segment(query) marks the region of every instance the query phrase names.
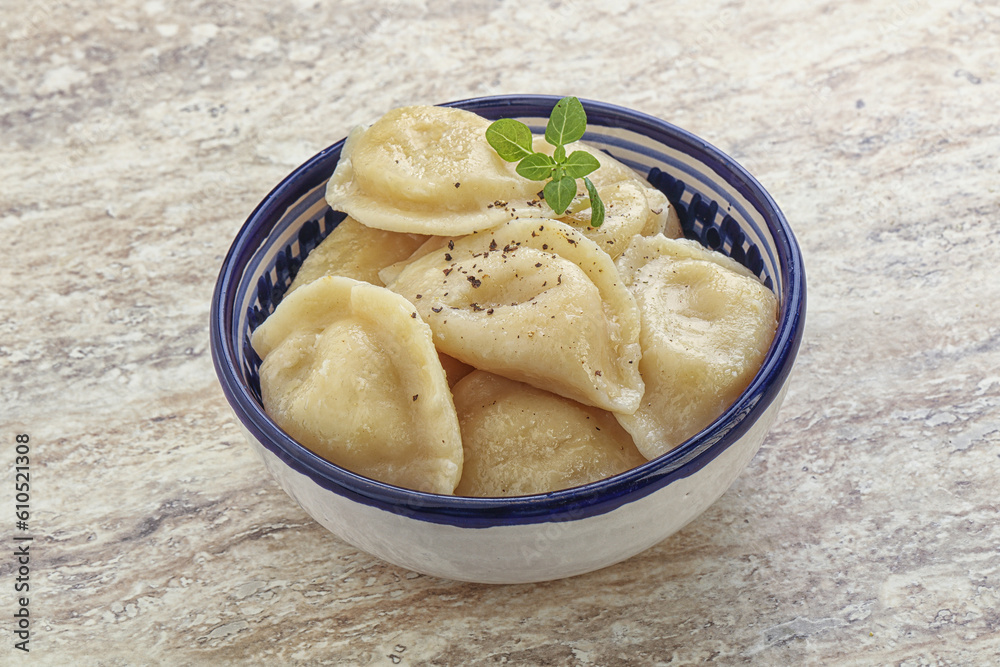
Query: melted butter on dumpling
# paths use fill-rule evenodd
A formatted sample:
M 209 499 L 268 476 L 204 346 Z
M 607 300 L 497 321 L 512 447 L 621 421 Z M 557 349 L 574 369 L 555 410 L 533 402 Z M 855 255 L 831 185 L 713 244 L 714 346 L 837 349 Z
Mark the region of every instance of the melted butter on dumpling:
M 463 438 L 464 466 L 462 478 L 456 490 L 457 495 L 495 497 L 545 493 L 597 481 L 625 471 L 645 462 L 628 435 L 609 412 L 584 405 L 540 389 L 483 371 L 475 371 L 455 385 L 454 394 Z
M 749 384 L 763 362 L 776 330 L 777 298 L 744 266 L 721 254 L 706 249 L 693 241 L 636 236 L 617 264 L 623 280 L 635 296 L 642 318 L 642 359 L 639 367 L 647 389 L 639 408 L 632 415 L 616 415 L 644 455 L 651 459 L 670 451 L 720 416 Z
M 498 225 L 514 217 L 554 217 L 554 213 L 537 198 L 542 184 L 521 177 L 515 171 L 515 164 L 504 161 L 487 142 L 485 133 L 491 122 L 466 110 L 432 106 L 410 106 L 391 110 L 367 129 L 353 132 L 345 144 L 340 161 L 328 184 L 326 198 L 333 210 L 344 211 L 366 225 L 390 231 L 448 236 L 464 234 Z
M 251 336 L 252 346 L 263 360 L 259 372 L 263 404 L 268 415 L 293 438 L 323 458 L 361 475 L 406 488 L 451 495 L 461 476 L 462 448 L 457 418 L 446 378 L 431 338 L 430 328 L 419 319 L 411 304 L 387 289 L 345 277 L 326 277 L 319 278 L 288 295 Z
M 614 263 L 596 244 L 563 222 L 530 220 L 515 220 L 492 230 L 449 240 L 445 245 L 409 263 L 388 287 L 409 299 L 432 328 L 437 349 L 472 366 L 531 384 L 589 405 L 627 413 L 635 411 L 644 390 L 639 373 L 639 316 L 633 297 L 619 279 Z
M 338 275 L 352 278 L 380 286 L 385 284 L 379 279 L 379 272 L 386 267 L 408 257 L 426 240 L 424 236 L 383 231 L 365 226 L 348 216 L 336 226 L 324 240 L 308 254 L 285 295 L 325 275 Z

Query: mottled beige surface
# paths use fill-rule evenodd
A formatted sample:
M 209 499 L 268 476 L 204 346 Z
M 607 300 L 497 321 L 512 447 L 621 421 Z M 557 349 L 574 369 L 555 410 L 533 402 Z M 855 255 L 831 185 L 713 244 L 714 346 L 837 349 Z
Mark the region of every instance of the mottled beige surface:
M 514 2 L 264 2 L 23 2 L 0 1 L 0 282 L 6 287 L 0 333 L 0 453 L 0 664 L 282 664 L 809 664 L 1000 664 L 1000 238 L 1000 9 L 996 2 L 905 0 L 883 2 L 664 3 Z M 325 533 L 272 483 L 239 434 L 214 377 L 206 335 L 210 296 L 220 261 L 247 213 L 293 166 L 392 106 L 511 92 L 573 94 L 636 108 L 689 128 L 745 163 L 773 194 L 793 224 L 807 258 L 810 316 L 796 374 L 777 426 L 745 474 L 717 504 L 679 534 L 624 564 L 574 579 L 513 587 L 467 585 L 418 576 L 374 560 Z M 12 651 L 13 437 L 20 431 L 32 435 L 32 652 L 26 657 Z

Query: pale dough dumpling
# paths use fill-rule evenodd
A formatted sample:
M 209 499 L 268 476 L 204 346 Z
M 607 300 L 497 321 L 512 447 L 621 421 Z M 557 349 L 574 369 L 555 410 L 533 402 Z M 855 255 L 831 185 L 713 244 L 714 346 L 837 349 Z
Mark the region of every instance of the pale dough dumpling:
M 514 217 L 554 217 L 555 213 L 538 198 L 543 184 L 523 178 L 515 172 L 515 164 L 504 161 L 487 142 L 485 133 L 491 122 L 466 110 L 432 106 L 408 106 L 390 111 L 368 128 L 353 132 L 345 144 L 338 166 L 328 184 L 326 198 L 332 209 L 347 213 L 368 226 L 391 231 L 448 236 L 459 235 L 495 226 Z
M 649 459 L 662 455 L 705 428 L 735 401 L 759 370 L 776 331 L 777 301 L 775 295 L 742 265 L 719 253 L 707 250 L 694 241 L 636 236 L 617 264 L 623 280 L 635 296 L 642 316 L 642 359 L 639 367 L 647 389 L 640 406 L 632 415 L 617 414 L 618 420 L 633 437 L 639 450 Z
M 431 331 L 407 301 L 387 289 L 345 277 L 326 276 L 304 285 L 282 301 L 273 314 L 253 332 L 251 343 L 263 361 L 259 373 L 264 409 L 286 433 L 320 456 L 351 471 L 387 483 L 426 492 L 452 494 L 462 471 L 462 448 L 457 418 L 446 378 L 431 338 Z
M 561 221 L 567 222 L 579 229 L 614 259 L 621 255 L 634 235 L 655 235 L 665 231 L 670 208 L 666 197 L 657 189 L 642 184 L 637 178 L 623 180 L 599 187 L 598 191 L 605 208 L 605 217 L 602 225 L 596 228 L 590 225 L 591 207 L 560 217 Z M 671 229 L 669 235 L 678 236 L 677 230 Z M 599 159 L 611 159 L 602 154 Z
M 384 284 L 379 278 L 379 271 L 388 266 L 408 257 L 428 238 L 420 235 L 389 232 L 368 227 L 348 216 L 338 224 L 322 242 L 308 254 L 287 291 L 286 295 L 322 276 L 329 275 L 345 276 L 380 286 Z
M 589 405 L 631 414 L 638 406 L 644 388 L 639 373 L 639 317 L 634 299 L 619 279 L 614 263 L 596 244 L 563 222 L 530 220 L 514 220 L 495 229 L 450 240 L 445 245 L 408 264 L 388 287 L 409 299 L 432 328 L 437 349 L 472 366 L 527 383 Z
M 589 196 L 582 179 L 577 181 L 577 195 L 579 204 L 575 203 L 558 219 L 579 229 L 614 259 L 624 252 L 634 234 L 653 235 L 661 233 L 671 238 L 677 238 L 683 235 L 678 216 L 665 195 L 659 190 L 653 187 L 639 174 L 607 153 L 581 141 L 566 146 L 567 154 L 580 149 L 596 157 L 601 167 L 587 176 L 597 189 L 605 208 L 605 218 L 601 227 L 590 227 L 591 208 L 585 199 Z M 534 137 L 533 149 L 551 155 L 555 149 L 541 137 Z
M 543 493 L 585 484 L 615 475 L 645 462 L 628 435 L 609 412 L 581 404 L 531 386 L 482 371 L 474 371 L 455 386 L 454 393 L 463 439 L 464 465 L 462 478 L 456 490 L 456 495 L 498 497 Z

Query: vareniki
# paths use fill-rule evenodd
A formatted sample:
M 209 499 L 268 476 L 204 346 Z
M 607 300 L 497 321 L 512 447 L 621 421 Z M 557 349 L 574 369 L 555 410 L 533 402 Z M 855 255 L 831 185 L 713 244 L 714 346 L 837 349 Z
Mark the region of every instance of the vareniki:
M 562 222 L 530 220 L 514 220 L 493 230 L 458 238 L 410 263 L 387 287 L 409 299 L 432 329 L 438 349 L 477 368 L 494 372 L 596 407 L 630 414 L 637 408 L 644 389 L 639 374 L 639 316 L 633 297 L 620 281 L 611 258 L 579 232 Z
M 645 462 L 628 435 L 616 421 L 612 414 L 497 375 L 476 370 L 455 385 L 455 402 L 463 438 L 464 459 L 463 476 L 455 494 L 473 496 L 511 496 L 554 491 L 595 481 L 623 472 Z
M 735 401 L 761 367 L 776 329 L 776 296 L 742 265 L 681 236 L 678 218 L 664 195 L 624 164 L 592 148 L 600 164 L 587 187 L 559 194 L 571 202 L 559 216 L 539 195 L 543 185 L 519 175 L 486 141 L 487 120 L 464 110 L 420 106 L 397 109 L 349 137 L 326 191 L 329 205 L 348 215 L 305 260 L 282 302 L 250 338 L 262 361 L 259 374 L 264 408 L 277 425 L 315 454 L 358 474 L 393 485 L 440 494 L 503 496 L 546 493 L 615 475 L 668 452 L 710 424 Z M 524 128 L 523 147 L 552 155 L 555 148 Z M 566 150 L 588 149 L 575 141 Z
M 710 251 L 693 241 L 637 236 L 616 264 L 623 279 L 635 296 L 642 318 L 640 371 L 647 387 L 639 409 L 630 414 L 617 414 L 618 419 L 634 439 L 639 450 L 649 459 L 662 455 L 706 427 L 732 404 L 753 378 L 764 359 L 776 329 L 777 297 L 743 266 L 719 253 Z
M 344 211 L 367 226 L 390 231 L 451 236 L 489 228 L 515 217 L 554 217 L 554 212 L 539 199 L 539 183 L 524 179 L 488 145 L 484 138 L 489 122 L 472 112 L 445 107 L 411 106 L 390 111 L 367 129 L 355 129 L 345 144 L 337 168 L 328 185 L 327 201 L 334 210 Z
M 300 287 L 326 275 L 344 276 L 378 285 L 384 284 L 379 280 L 379 272 L 386 267 L 406 258 L 424 243 L 427 237 L 419 235 L 389 232 L 365 226 L 348 216 L 337 225 L 323 242 L 316 247 L 304 260 L 287 292 L 286 296 Z
M 429 327 L 420 320 L 410 303 L 386 289 L 348 278 L 325 276 L 289 294 L 251 336 L 254 349 L 263 359 L 259 372 L 264 409 L 284 431 L 317 454 L 352 471 L 380 481 L 422 491 L 451 495 L 458 483 L 462 468 L 462 447 L 455 409 L 444 371 L 433 344 Z

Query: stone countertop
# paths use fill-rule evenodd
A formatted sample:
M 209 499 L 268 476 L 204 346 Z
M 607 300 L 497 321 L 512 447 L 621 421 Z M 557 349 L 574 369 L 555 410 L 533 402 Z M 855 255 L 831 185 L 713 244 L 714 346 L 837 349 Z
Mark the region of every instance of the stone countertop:
M 886 2 L 661 3 L 527 2 L 180 2 L 123 0 L 104 4 L 71 1 L 5 4 L 0 21 L 0 225 L 5 313 L 0 329 L 2 474 L 0 509 L 0 663 L 21 664 L 14 646 L 14 536 L 30 535 L 31 664 L 495 664 L 605 665 L 669 663 L 980 665 L 1000 663 L 1000 283 L 996 268 L 1000 255 L 1000 7 L 991 2 Z M 417 575 L 373 559 L 325 532 L 273 483 L 242 438 L 214 376 L 208 345 L 209 299 L 223 255 L 249 211 L 295 165 L 391 107 L 502 93 L 573 94 L 646 111 L 692 131 L 738 159 L 767 187 L 791 221 L 806 257 L 809 285 L 808 326 L 789 394 L 773 430 L 746 472 L 712 508 L 670 539 L 620 565 L 566 580 L 519 586 L 471 585 Z M 31 511 L 29 532 L 14 529 L 14 445 L 16 433 L 30 435 Z

